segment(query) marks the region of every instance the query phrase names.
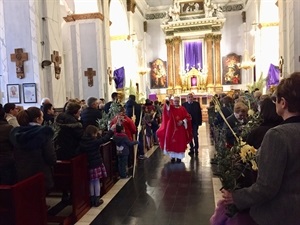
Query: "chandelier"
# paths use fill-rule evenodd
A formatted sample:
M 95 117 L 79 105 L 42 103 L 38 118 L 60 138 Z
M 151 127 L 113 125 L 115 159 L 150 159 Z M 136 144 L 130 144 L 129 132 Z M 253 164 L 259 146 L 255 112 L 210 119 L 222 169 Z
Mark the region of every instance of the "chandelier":
M 245 48 L 244 55 L 244 56 L 242 61 L 239 66 L 239 68 L 246 70 L 250 69 L 251 68 L 256 64 L 250 59 L 248 50 L 246 49 Z

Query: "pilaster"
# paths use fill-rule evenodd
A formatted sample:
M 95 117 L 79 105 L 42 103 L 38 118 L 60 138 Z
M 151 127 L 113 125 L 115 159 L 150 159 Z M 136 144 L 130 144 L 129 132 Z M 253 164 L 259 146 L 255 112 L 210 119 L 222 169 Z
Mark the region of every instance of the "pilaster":
M 218 92 L 222 92 L 223 90 L 221 82 L 221 59 L 220 48 L 221 34 L 217 34 L 219 35 L 214 35 L 214 39 L 215 61 L 215 91 Z
M 182 41 L 180 37 L 174 37 L 173 41 L 174 41 L 174 65 L 175 70 L 174 73 L 175 81 L 175 85 L 174 90 L 175 88 L 175 93 L 179 94 L 182 88 L 180 73 L 180 47 L 181 41 Z
M 76 18 L 81 18 L 71 21 L 67 20 L 69 28 L 68 30 L 69 34 L 68 35 L 71 48 L 66 53 L 66 57 L 71 58 L 72 64 L 65 70 L 74 72 L 70 75 L 74 77 L 73 81 L 74 82 L 68 85 L 74 87 L 73 91 L 68 97 L 74 98 L 75 97 L 82 99 L 86 99 L 91 96 L 102 96 L 106 89 L 104 84 L 106 75 L 107 56 L 102 51 L 106 45 L 103 45 L 104 39 L 106 44 L 106 38 L 99 34 L 103 33 L 104 27 L 101 13 L 89 13 L 79 16 L 78 13 Z M 88 77 L 84 76 L 84 71 L 91 67 L 96 73 L 93 86 L 89 86 L 88 81 Z
M 206 44 L 207 63 L 207 87 L 208 91 L 214 91 L 214 87 L 213 70 L 213 34 L 206 34 L 204 39 Z
M 174 90 L 174 76 L 173 70 L 174 66 L 173 61 L 174 61 L 173 54 L 173 39 L 166 39 L 165 44 L 166 42 L 167 50 L 167 63 L 168 71 L 167 75 L 168 83 L 167 93 L 168 95 L 173 94 Z

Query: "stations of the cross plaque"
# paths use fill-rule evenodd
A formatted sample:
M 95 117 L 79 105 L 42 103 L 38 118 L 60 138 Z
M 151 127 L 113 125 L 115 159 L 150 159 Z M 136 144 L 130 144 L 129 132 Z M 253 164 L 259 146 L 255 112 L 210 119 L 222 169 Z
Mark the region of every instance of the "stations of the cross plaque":
M 28 53 L 24 53 L 22 48 L 17 48 L 19 49 L 15 49 L 15 53 L 13 54 L 11 54 L 11 61 L 16 63 L 16 69 L 17 77 L 21 79 L 25 77 L 24 68 L 24 61 L 27 61 L 28 59 Z
M 53 54 L 51 54 L 51 60 L 54 64 L 55 74 L 55 78 L 58 79 L 60 78 L 61 69 L 60 65 L 62 62 L 61 56 L 59 56 L 59 52 L 57 51 L 53 51 Z
M 91 87 L 93 86 L 93 76 L 96 76 L 96 71 L 93 70 L 93 68 L 88 68 L 87 71 L 84 72 L 86 77 L 88 78 L 88 86 Z

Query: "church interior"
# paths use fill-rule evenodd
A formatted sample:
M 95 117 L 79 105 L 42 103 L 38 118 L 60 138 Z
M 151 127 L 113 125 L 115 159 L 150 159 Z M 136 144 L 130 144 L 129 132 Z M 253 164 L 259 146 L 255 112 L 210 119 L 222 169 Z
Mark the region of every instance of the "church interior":
M 118 92 L 122 103 L 128 100 L 129 95 L 135 95 L 137 102 L 144 103 L 145 99 L 162 101 L 171 96 L 180 96 L 182 104 L 187 100 L 187 95 L 192 92 L 202 108 L 203 124 L 199 129 L 199 140 L 201 151 L 198 157 L 192 158 L 186 154 L 182 164 L 170 165 L 157 146 L 146 152 L 148 159 L 138 162 L 136 177 L 117 181 L 108 181 L 104 184 L 109 191 L 103 196 L 104 204 L 97 208 L 82 211 L 83 204 L 72 210 L 76 215 L 76 219 L 62 223 L 55 219 L 44 222 L 49 225 L 64 224 L 74 224 L 81 225 L 92 224 L 115 225 L 122 224 L 151 225 L 208 224 L 219 196 L 218 189 L 222 187 L 214 176 L 210 162 L 215 150 L 210 140 L 207 109 L 215 94 L 246 90 L 252 92 L 260 80 L 266 81 L 259 89 L 265 94 L 272 85 L 278 84 L 279 80 L 300 69 L 300 30 L 296 23 L 300 18 L 300 0 L 268 0 L 74 0 L 38 1 L 26 0 L 22 1 L 0 0 L 0 104 L 13 103 L 25 109 L 32 106 L 40 107 L 41 100 L 46 97 L 50 99 L 56 109 L 61 109 L 69 99 L 87 99 L 92 96 L 110 101 L 112 92 Z M 49 209 L 48 219 L 57 213 L 59 207 Z M 47 203 L 56 204 L 56 200 L 48 199 Z M 108 152 L 112 149 L 104 147 L 103 152 Z

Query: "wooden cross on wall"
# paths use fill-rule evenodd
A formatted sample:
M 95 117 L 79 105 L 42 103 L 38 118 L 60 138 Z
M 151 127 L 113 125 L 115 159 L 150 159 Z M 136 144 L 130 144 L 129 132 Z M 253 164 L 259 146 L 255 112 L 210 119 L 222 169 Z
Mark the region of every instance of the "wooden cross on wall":
M 86 77 L 88 78 L 88 86 L 91 87 L 93 86 L 93 76 L 96 76 L 96 71 L 93 70 L 93 68 L 88 68 L 87 71 L 84 72 Z
M 62 63 L 61 56 L 59 56 L 59 52 L 57 51 L 53 51 L 53 54 L 51 54 L 51 60 L 54 64 L 55 72 L 55 78 L 58 79 L 60 78 L 61 69 L 60 64 Z
M 25 77 L 24 70 L 24 61 L 27 61 L 28 59 L 28 53 L 24 53 L 22 48 L 17 48 L 19 49 L 15 49 L 15 54 L 11 54 L 11 60 L 12 62 L 16 62 L 16 68 L 17 78 L 19 78 L 21 79 Z

